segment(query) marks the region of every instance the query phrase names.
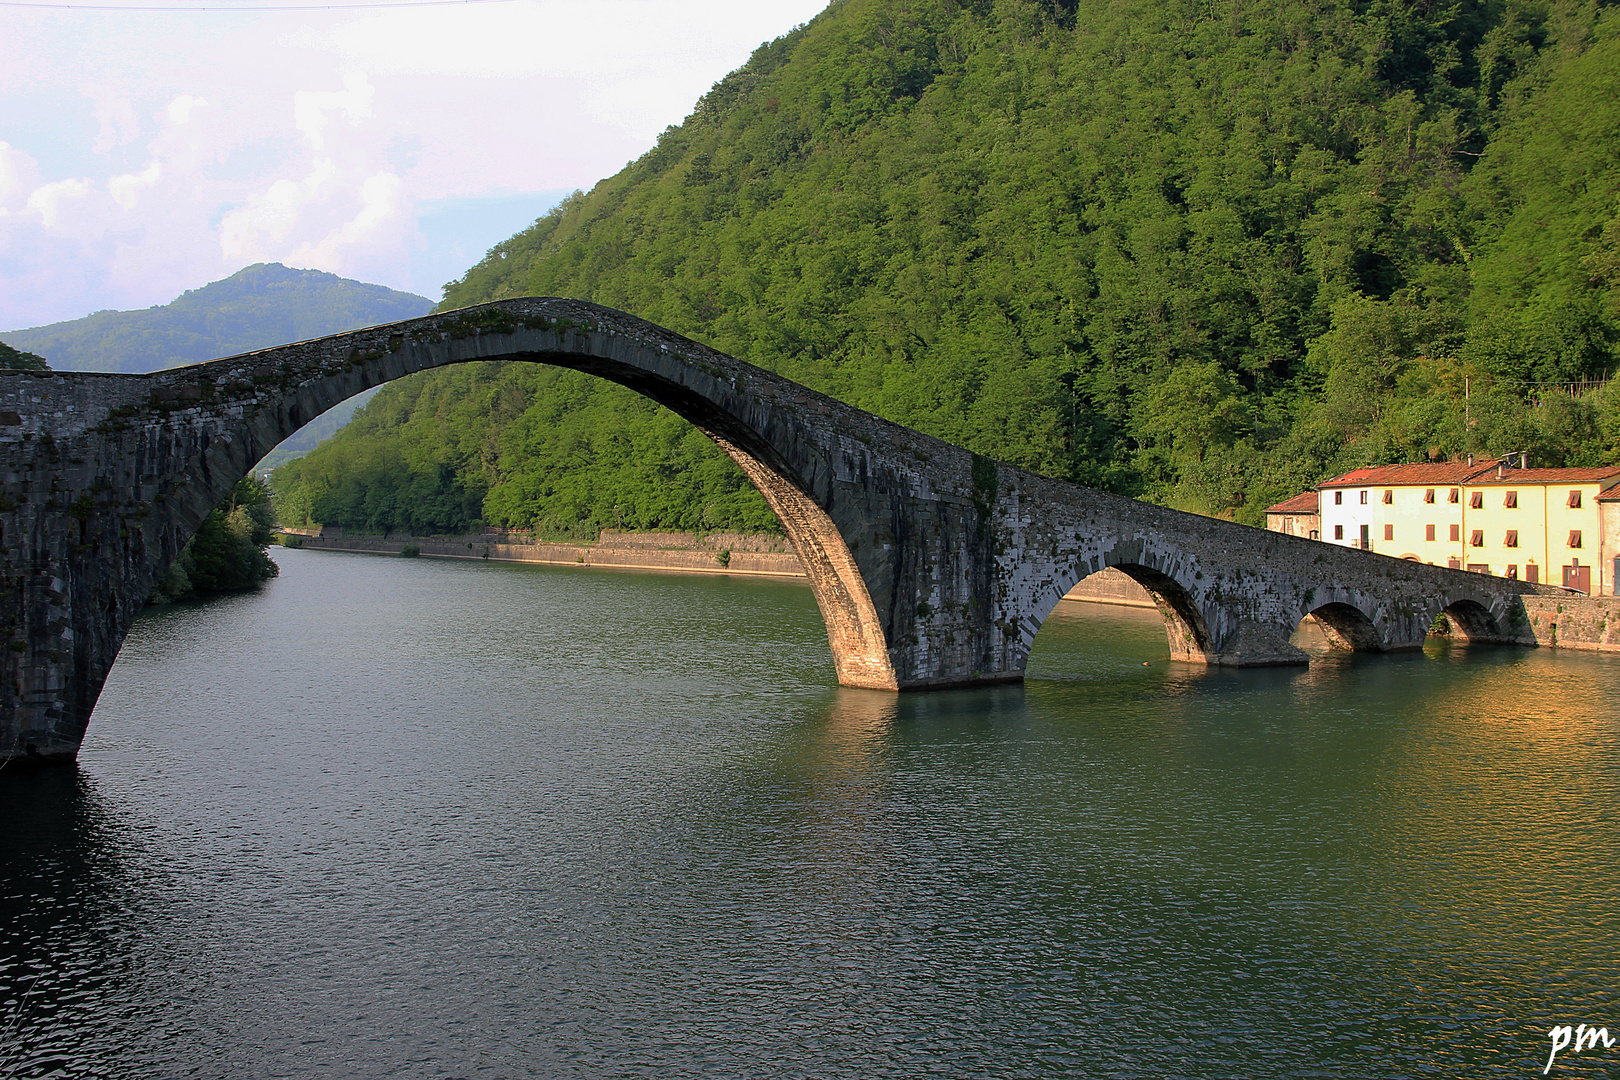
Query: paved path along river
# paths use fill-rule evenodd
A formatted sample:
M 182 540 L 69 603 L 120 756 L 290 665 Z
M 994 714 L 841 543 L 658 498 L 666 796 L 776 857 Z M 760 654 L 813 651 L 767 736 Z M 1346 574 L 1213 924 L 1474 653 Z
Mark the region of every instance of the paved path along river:
M 1305 670 L 1222 671 L 1168 664 L 1156 613 L 1066 604 L 1041 631 L 1025 686 L 901 696 L 836 688 L 825 633 L 807 587 L 790 582 L 277 551 L 284 574 L 260 592 L 144 614 L 115 667 L 76 769 L 0 774 L 0 1076 L 197 1077 L 1368 1077 L 1540 1076 L 1554 1025 L 1620 1023 L 1620 722 L 1613 656 L 1434 645 L 1422 654 L 1325 660 Z M 1559 1056 L 1552 1076 L 1620 1075 L 1620 1043 Z

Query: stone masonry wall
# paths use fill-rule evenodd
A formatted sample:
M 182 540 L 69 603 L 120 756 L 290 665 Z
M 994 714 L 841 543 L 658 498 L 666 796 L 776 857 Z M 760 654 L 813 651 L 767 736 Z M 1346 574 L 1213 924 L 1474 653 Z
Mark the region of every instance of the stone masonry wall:
M 1524 602 L 1536 642 L 1540 645 L 1591 651 L 1620 652 L 1620 597 L 1582 597 L 1526 596 Z
M 602 544 L 566 544 L 520 541 L 512 538 L 483 534 L 460 537 L 358 536 L 301 538 L 300 547 L 317 550 L 396 554 L 413 545 L 421 557 L 475 559 L 532 564 L 605 567 L 625 569 L 774 576 L 805 578 L 803 566 L 791 551 L 753 551 L 700 544 L 691 533 L 625 534 L 604 533 Z M 625 543 L 630 534 L 642 540 L 657 539 L 664 543 Z M 768 546 L 769 538 L 756 539 L 752 546 Z

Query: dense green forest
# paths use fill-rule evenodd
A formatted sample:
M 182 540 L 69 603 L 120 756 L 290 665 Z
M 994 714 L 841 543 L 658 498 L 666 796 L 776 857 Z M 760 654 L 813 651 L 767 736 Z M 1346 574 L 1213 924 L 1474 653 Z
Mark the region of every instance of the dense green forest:
M 246 590 L 278 575 L 279 569 L 266 553 L 275 520 L 268 485 L 252 476 L 238 482 L 230 497 L 210 512 L 193 538 L 186 544 L 177 560 L 166 569 L 150 597 L 150 603 L 167 603 L 211 594 Z
M 809 24 L 762 47 L 641 158 L 507 241 L 446 290 L 447 308 L 521 294 L 581 297 L 628 311 L 897 421 L 1028 469 L 1197 511 L 1258 521 L 1265 506 L 1352 465 L 1470 451 L 1526 450 L 1541 465 L 1620 461 L 1620 392 L 1603 384 L 1620 358 L 1620 9 L 1576 0 L 1213 0 L 840 0 Z M 691 429 L 630 393 L 581 375 L 528 365 L 464 365 L 388 385 L 334 441 L 275 475 L 285 519 L 454 532 L 478 520 L 559 533 L 619 527 L 751 528 L 771 519 L 741 476 Z
M 225 279 L 185 293 L 168 304 L 137 311 L 101 311 L 77 320 L 2 333 L 7 345 L 40 352 L 59 370 L 75 370 L 144 373 L 425 314 L 433 307 L 429 299 L 312 270 L 299 270 L 272 263 L 252 265 Z
M 40 356 L 18 350 L 0 341 L 0 369 L 25 370 L 46 370 L 48 366 L 47 362 Z
M 321 443 L 329 439 L 350 422 L 355 414 L 376 392 L 377 387 L 354 396 L 326 411 L 277 445 L 255 468 L 255 474 L 264 474 L 285 463 L 308 453 Z

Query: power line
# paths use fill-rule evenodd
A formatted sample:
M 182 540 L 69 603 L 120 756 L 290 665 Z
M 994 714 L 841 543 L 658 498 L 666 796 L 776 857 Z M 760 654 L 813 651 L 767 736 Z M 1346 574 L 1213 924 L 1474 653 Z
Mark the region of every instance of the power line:
M 517 0 L 380 0 L 370 3 L 303 4 L 292 5 L 270 4 L 164 6 L 132 4 L 86 4 L 38 2 L 34 0 L 0 0 L 0 7 L 60 10 L 148 12 L 209 12 L 226 11 L 246 13 L 431 7 L 495 3 L 511 3 Z

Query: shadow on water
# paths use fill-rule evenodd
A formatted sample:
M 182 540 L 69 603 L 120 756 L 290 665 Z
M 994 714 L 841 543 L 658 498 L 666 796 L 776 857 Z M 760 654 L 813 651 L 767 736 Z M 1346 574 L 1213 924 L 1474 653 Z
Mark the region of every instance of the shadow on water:
M 0 772 L 0 926 L 4 926 L 0 971 L 0 1077 L 140 1075 L 150 1030 L 130 1021 L 152 1010 L 142 979 L 131 975 L 151 962 L 139 941 L 139 922 L 131 908 L 140 904 L 134 879 L 153 874 L 127 822 L 121 821 L 91 777 L 76 766 Z

